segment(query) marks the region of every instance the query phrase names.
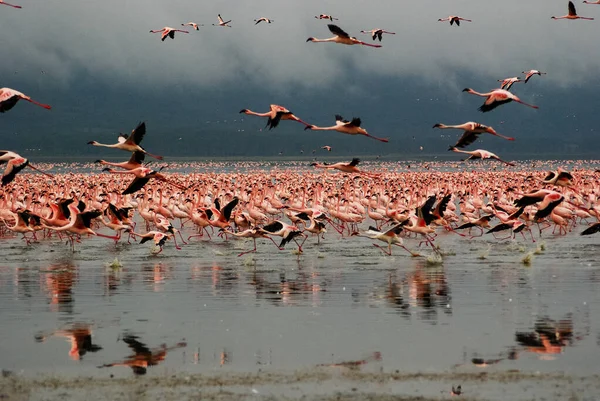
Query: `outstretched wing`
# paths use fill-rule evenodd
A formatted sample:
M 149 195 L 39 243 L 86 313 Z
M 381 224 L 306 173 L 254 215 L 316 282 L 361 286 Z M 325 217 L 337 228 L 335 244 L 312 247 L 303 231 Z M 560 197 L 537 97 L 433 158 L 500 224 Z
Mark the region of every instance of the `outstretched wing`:
M 580 235 L 589 235 L 594 234 L 600 231 L 600 223 L 596 223 L 594 224 L 582 232 Z
M 138 191 L 144 187 L 148 182 L 148 181 L 152 178 L 147 176 L 142 178 L 136 177 L 131 183 L 123 192 L 122 194 L 124 195 L 128 194 L 132 194 Z
M 128 335 L 123 336 L 122 340 L 136 353 L 134 354 L 150 354 L 152 353 L 150 349 L 144 344 L 139 341 L 137 336 L 128 334 Z
M 85 227 L 89 228 L 92 220 L 100 216 L 103 213 L 99 210 L 96 210 L 87 212 L 77 214 L 77 220 L 81 220 L 80 221 L 83 225 Z
M 282 223 L 278 221 L 274 221 L 269 224 L 262 227 L 262 230 L 266 231 L 270 233 L 274 233 L 280 231 L 283 227 Z
M 577 15 L 575 7 L 572 1 L 569 1 L 568 6 L 569 15 L 573 16 Z
M 18 157 L 20 158 L 15 158 L 9 161 L 2 177 L 2 186 L 6 185 L 13 181 L 17 173 L 24 169 L 29 163 L 29 161 L 22 157 Z
M 358 158 L 353 158 L 351 162 L 350 161 L 349 166 L 356 166 L 360 163 L 360 159 Z
M 232 211 L 239 202 L 239 198 L 235 197 L 233 197 L 235 198 L 223 207 L 222 213 L 226 221 L 229 221 L 231 214 Z
M 351 122 L 347 125 L 350 125 L 356 127 L 360 127 L 361 125 L 361 119 L 359 118 L 353 118 Z
M 550 171 L 549 173 L 548 171 L 548 175 L 544 178 L 544 181 L 548 181 L 554 178 L 555 178 L 555 172 Z
M 431 214 L 431 210 L 436 200 L 436 196 L 432 194 L 422 206 L 418 208 L 417 213 L 418 211 L 418 217 L 423 219 L 424 220 L 426 225 L 428 225 L 434 220 L 435 216 Z
M 331 32 L 336 35 L 340 37 L 347 38 L 349 38 L 349 34 L 346 33 L 346 32 L 336 25 L 332 24 L 328 24 L 328 27 Z
M 129 138 L 129 140 L 133 142 L 134 144 L 139 145 L 141 142 L 146 132 L 146 129 L 145 122 L 140 122 L 137 127 L 133 130 Z
M 336 113 L 335 118 L 336 122 L 347 123 L 350 121 L 344 119 L 341 115 L 337 114 Z
M 476 140 L 479 135 L 480 134 L 472 131 L 465 131 L 455 144 L 454 147 L 459 148 L 463 148 L 471 144 Z
M 142 163 L 145 159 L 145 155 L 143 152 L 139 151 L 134 151 L 136 152 L 133 152 L 131 157 L 129 161 L 129 163 L 134 164 L 142 164 Z

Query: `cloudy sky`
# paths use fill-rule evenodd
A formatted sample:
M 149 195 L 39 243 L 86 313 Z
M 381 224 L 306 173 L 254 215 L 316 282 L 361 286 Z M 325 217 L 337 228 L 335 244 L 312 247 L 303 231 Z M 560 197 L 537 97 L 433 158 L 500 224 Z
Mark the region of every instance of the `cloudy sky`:
M 567 2 L 562 0 L 442 0 L 314 1 L 226 0 L 209 2 L 189 0 L 11 0 L 24 7 L 19 10 L 0 5 L 0 28 L 4 36 L 0 52 L 2 86 L 14 88 L 54 107 L 51 112 L 23 103 L 1 117 L 0 133 L 14 150 L 41 148 L 42 152 L 76 154 L 101 151 L 84 146 L 89 138 L 111 143 L 115 132 L 131 130 L 140 119 L 148 122 L 147 146 L 160 147 L 167 155 L 248 155 L 307 150 L 332 141 L 340 151 L 391 154 L 416 150 L 425 143 L 427 149 L 443 152 L 452 139 L 440 137 L 440 132 L 432 133 L 431 126 L 437 122 L 456 124 L 472 120 L 502 128 L 521 142 L 506 143 L 488 139 L 479 147 L 495 150 L 535 152 L 540 137 L 551 136 L 582 145 L 593 133 L 594 113 L 600 63 L 597 42 L 600 31 L 600 6 L 576 3 L 579 15 L 595 17 L 595 21 L 550 20 L 567 13 Z M 340 134 L 306 133 L 299 124 L 285 122 L 273 132 L 262 132 L 263 120 L 237 114 L 242 107 L 265 112 L 270 102 L 284 105 L 304 119 L 319 125 L 333 125 L 333 114 L 362 117 L 364 127 L 375 135 L 390 137 L 390 144 L 372 143 L 365 138 L 347 137 Z M 526 101 L 541 106 L 538 112 L 512 103 L 484 115 L 476 111 L 483 100 L 460 92 L 466 85 L 483 92 L 498 86 L 497 79 L 516 76 L 532 67 L 549 73 L 526 84 L 515 84 L 512 91 Z M 359 31 L 382 27 L 398 34 L 385 36 L 380 49 L 324 43 L 306 43 L 307 37 L 329 38 L 327 22 L 313 18 L 323 12 L 339 18 L 335 23 L 354 36 L 371 41 Z M 160 41 L 160 35 L 148 31 L 166 26 L 177 27 L 190 20 L 204 25 L 198 32 L 178 33 L 175 40 Z M 457 27 L 436 20 L 455 14 L 474 21 Z M 218 13 L 231 21 L 232 28 L 213 27 Z M 250 141 L 256 148 L 215 143 L 226 137 L 238 144 Z M 254 25 L 254 19 L 265 15 L 274 23 Z M 83 136 L 81 150 L 74 139 Z

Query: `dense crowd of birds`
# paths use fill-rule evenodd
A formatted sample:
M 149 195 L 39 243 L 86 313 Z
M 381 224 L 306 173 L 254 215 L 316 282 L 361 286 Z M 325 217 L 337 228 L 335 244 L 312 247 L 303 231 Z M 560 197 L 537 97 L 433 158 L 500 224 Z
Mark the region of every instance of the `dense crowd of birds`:
M 340 171 L 355 178 L 330 179 L 329 175 L 314 173 L 239 173 L 175 175 L 163 172 L 164 166 L 154 169 L 143 163 L 147 155 L 161 161 L 162 156 L 149 153 L 140 145 L 146 133 L 146 124 L 142 122 L 128 135 L 120 134 L 113 145 L 90 141 L 89 145 L 119 149 L 132 153 L 128 161 L 117 163 L 98 160 L 107 174 L 92 177 L 80 174 L 54 175 L 43 172 L 50 180 L 36 180 L 30 175 L 15 180 L 18 173 L 28 167 L 38 171 L 27 159 L 11 151 L 0 151 L 0 163 L 6 163 L 0 195 L 0 215 L 2 235 L 11 232 L 21 234 L 27 244 L 46 238 L 67 238 L 73 246 L 87 235 L 106 237 L 118 242 L 125 232 L 128 239 L 140 237 L 142 243 L 152 240 L 160 251 L 167 240 L 172 239 L 179 250 L 177 239 L 186 244 L 180 229 L 189 221 L 198 229 L 196 236 L 210 238 L 216 229 L 222 238 L 237 237 L 253 239 L 255 252 L 257 239 L 269 239 L 281 250 L 290 242 L 296 242 L 299 254 L 310 233 L 320 241 L 329 227 L 340 235 L 367 237 L 386 245 L 374 244 L 391 256 L 393 246 L 400 246 L 414 256 L 420 255 L 403 244 L 403 239 L 413 235 L 437 252 L 435 237 L 440 229 L 463 236 L 471 236 L 473 231 L 494 235 L 502 231 L 508 232 L 508 237 L 528 233 L 534 242 L 533 225 L 539 227 L 539 236 L 547 227 L 566 235 L 580 220 L 598 219 L 598 186 L 594 171 L 580 171 L 578 178 L 561 169 L 539 177 L 537 172 L 517 171 L 510 172 L 447 173 L 437 172 L 396 174 L 383 171 L 367 172 L 358 168 L 360 161 L 357 157 L 348 163 L 313 163 L 314 168 Z M 361 118 L 344 119 L 341 115 L 335 115 L 335 126 L 323 127 L 305 122 L 283 106 L 272 104 L 269 111 L 261 113 L 242 108 L 241 113 L 267 118 L 267 128 L 274 129 L 283 119 L 302 123 L 306 130 L 328 130 L 371 138 L 383 142 L 389 140 L 371 135 L 362 125 Z M 515 165 L 486 150 L 462 150 L 484 133 L 512 141 L 516 139 L 500 134 L 493 128 L 477 122 L 467 122 L 459 125 L 434 124 L 434 128 L 463 130 L 463 135 L 448 150 L 469 155 L 467 159 L 493 159 L 511 166 Z M 509 91 L 514 83 L 526 83 L 535 75 L 541 76 L 547 73 L 532 69 L 524 72 L 525 76 L 500 79 L 501 87 L 482 93 L 466 88 L 464 92 L 486 98 L 479 111 L 489 112 L 506 103 L 515 102 L 534 108 Z M 306 42 L 326 42 L 382 48 L 380 44 L 372 44 L 357 39 L 332 22 L 339 19 L 325 13 L 314 17 L 329 22 L 328 29 L 334 36 L 326 39 L 308 38 Z M 45 108 L 51 108 L 14 89 L 2 88 L 0 92 L 0 112 L 9 112 L 21 99 Z M 166 26 L 150 33 L 160 33 L 162 41 L 190 31 Z M 381 42 L 384 34 L 395 35 L 390 31 L 377 28 L 360 32 L 371 36 L 372 40 Z M 578 16 L 573 3 L 568 1 L 568 15 L 553 19 L 592 19 Z M 457 16 L 438 19 L 460 27 L 460 21 L 473 22 Z M 232 20 L 224 20 L 219 13 L 215 26 L 232 28 Z M 600 230 L 600 224 L 596 222 L 581 234 L 589 234 Z M 136 223 L 146 222 L 147 233 L 135 232 Z M 198 31 L 203 24 L 188 22 L 180 24 Z M 265 16 L 254 20 L 255 24 L 275 22 Z M 114 231 L 113 235 L 98 233 L 101 226 Z M 369 229 L 361 232 L 358 224 L 369 221 Z M 173 219 L 181 220 L 178 229 L 173 226 Z M 280 244 L 275 243 L 272 237 L 281 237 Z M 0 5 L 19 7 L 0 1 Z

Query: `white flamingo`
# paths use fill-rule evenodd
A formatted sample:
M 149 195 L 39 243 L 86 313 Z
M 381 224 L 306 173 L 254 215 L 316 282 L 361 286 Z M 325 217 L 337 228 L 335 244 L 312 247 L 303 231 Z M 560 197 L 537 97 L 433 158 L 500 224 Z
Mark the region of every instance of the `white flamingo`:
M 329 30 L 336 36 L 326 39 L 318 39 L 313 37 L 309 37 L 305 42 L 331 42 L 348 45 L 356 45 L 356 44 L 378 48 L 382 45 L 375 45 L 366 43 L 359 40 L 354 37 L 350 37 L 349 34 L 344 31 L 336 25 L 328 24 Z

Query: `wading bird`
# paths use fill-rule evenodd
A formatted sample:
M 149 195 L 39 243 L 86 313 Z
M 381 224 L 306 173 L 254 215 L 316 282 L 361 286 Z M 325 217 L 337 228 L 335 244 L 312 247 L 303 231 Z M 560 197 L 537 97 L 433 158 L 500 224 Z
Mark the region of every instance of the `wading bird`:
M 259 23 L 264 21 L 270 24 L 270 23 L 274 22 L 274 20 L 264 17 L 260 17 L 260 18 L 253 20 L 255 21 L 255 25 L 259 24 Z
M 38 171 L 43 174 L 51 178 L 54 178 L 54 176 L 44 172 L 35 167 L 30 164 L 28 159 L 24 158 L 12 151 L 0 150 L 0 165 L 7 163 L 6 169 L 3 173 L 2 178 L 2 186 L 6 185 L 13 181 L 17 173 L 18 173 L 28 166 L 32 169 Z
M 282 120 L 291 120 L 299 122 L 303 124 L 307 127 L 311 125 L 303 121 L 297 117 L 290 111 L 284 107 L 279 105 L 271 104 L 269 112 L 262 113 L 258 113 L 247 109 L 243 109 L 239 112 L 248 115 L 252 115 L 262 117 L 269 117 L 266 126 L 269 127 L 269 130 L 278 126 L 279 122 Z
M 382 29 L 374 29 L 366 31 L 364 30 L 359 31 L 364 34 L 369 34 L 371 35 L 373 40 L 379 39 L 380 42 L 384 33 L 387 34 L 391 34 L 395 35 L 395 33 L 393 32 L 386 31 Z
M 202 24 L 198 24 L 193 22 L 190 22 L 186 23 L 182 23 L 181 26 L 191 26 L 193 29 L 198 30 L 199 30 L 199 26 L 205 26 Z
M 279 220 L 276 220 L 262 227 L 260 230 L 269 235 L 273 235 L 282 237 L 282 240 L 278 248 L 281 250 L 284 248 L 287 243 L 293 240 L 298 246 L 298 250 L 301 254 L 302 250 L 302 246 L 307 237 L 302 232 L 298 227 L 288 224 Z M 300 245 L 295 238 L 299 236 L 305 236 L 304 240 Z
M 455 147 L 451 147 L 449 150 L 459 153 L 462 153 L 470 155 L 466 160 L 477 159 L 494 159 L 504 163 L 509 166 L 514 166 L 514 164 L 501 159 L 495 154 L 491 152 L 482 149 L 478 149 L 473 151 L 468 151 L 460 150 Z
M 336 36 L 326 39 L 318 39 L 313 37 L 309 37 L 305 42 L 332 42 L 347 45 L 355 45 L 357 44 L 366 46 L 379 48 L 381 45 L 368 44 L 359 40 L 354 37 L 351 37 L 337 25 L 329 24 L 328 25 L 329 30 Z
M 118 143 L 114 144 L 103 144 L 96 141 L 91 141 L 87 143 L 94 146 L 104 147 L 115 148 L 123 150 L 130 152 L 141 152 L 159 160 L 163 160 L 163 156 L 154 155 L 149 153 L 139 145 L 141 142 L 146 132 L 146 127 L 144 122 L 141 122 L 132 132 L 129 136 L 121 133 L 119 134 Z
M 458 26 L 460 26 L 460 21 L 472 22 L 472 20 L 463 18 L 458 16 L 449 16 L 449 17 L 441 19 L 438 19 L 438 22 L 442 22 L 449 21 L 451 26 L 454 22 Z
M 528 71 L 523 71 L 522 73 L 526 74 L 525 77 L 524 83 L 527 83 L 530 78 L 534 75 L 539 75 L 539 76 L 548 74 L 545 72 L 541 72 L 533 69 Z
M 140 244 L 143 244 L 148 241 L 153 239 L 155 246 L 159 246 L 159 251 L 155 254 L 159 254 L 163 251 L 163 247 L 168 239 L 175 236 L 172 230 L 168 233 L 164 233 L 157 231 L 150 231 L 144 234 L 135 233 L 131 230 L 126 230 L 130 235 L 136 237 L 136 236 L 141 238 Z
M 212 24 L 213 26 L 230 27 L 232 26 L 228 25 L 233 20 L 224 21 L 221 16 L 222 15 L 218 14 L 218 24 Z
M 478 108 L 479 111 L 484 112 L 488 112 L 503 104 L 513 101 L 517 102 L 532 108 L 536 109 L 539 107 L 537 106 L 526 103 L 522 101 L 516 96 L 510 92 L 506 90 L 500 89 L 495 89 L 489 92 L 485 93 L 481 93 L 477 92 L 470 88 L 466 88 L 462 91 L 468 93 L 482 97 L 486 97 L 484 104 Z
M 447 125 L 439 123 L 435 124 L 432 128 L 447 129 L 460 129 L 465 131 L 453 147 L 462 148 L 473 143 L 477 139 L 480 134 L 484 133 L 488 133 L 495 136 L 508 140 L 512 141 L 516 140 L 512 137 L 509 137 L 499 134 L 491 127 L 475 122 L 468 122 L 458 125 Z M 451 146 L 449 150 L 451 150 Z
M 175 36 L 175 32 L 189 33 L 188 31 L 184 30 L 179 30 L 174 28 L 168 27 L 163 27 L 162 29 L 156 30 L 150 30 L 150 33 L 162 33 L 161 37 L 161 41 L 165 41 L 167 37 L 169 37 L 173 40 Z
M 392 244 L 398 246 L 404 249 L 411 254 L 411 256 L 415 257 L 420 255 L 411 251 L 403 245 L 403 241 L 398 235 L 403 229 L 401 225 L 402 224 L 398 224 L 385 231 L 381 231 L 374 227 L 370 226 L 368 230 L 362 233 L 358 232 L 354 232 L 350 235 L 355 236 L 366 237 L 371 239 L 375 239 L 384 242 L 388 244 L 387 250 L 383 247 L 377 244 L 373 244 L 373 246 L 377 247 L 390 257 L 392 255 L 391 248 Z
M 22 99 L 34 104 L 42 107 L 46 109 L 51 109 L 50 105 L 40 103 L 32 99 L 28 96 L 20 92 L 10 88 L 0 88 L 0 114 L 10 110 L 16 105 L 18 101 Z
M 333 16 L 325 14 L 321 14 L 318 16 L 313 17 L 320 20 L 323 19 L 329 19 L 330 21 L 337 20 L 338 20 L 338 18 L 334 18 Z
M 344 120 L 342 116 L 336 114 L 336 125 L 328 127 L 321 127 L 313 125 L 309 125 L 304 129 L 327 131 L 335 131 L 350 135 L 361 135 L 383 142 L 389 142 L 388 138 L 380 138 L 370 135 L 365 129 L 360 127 L 361 123 L 361 118 L 353 118 L 352 121 Z
M 500 88 L 508 91 L 514 83 L 519 82 L 524 82 L 518 77 L 513 77 L 509 78 L 498 80 L 498 82 L 501 82 L 501 86 Z
M 568 1 L 568 14 L 563 16 L 559 17 L 552 16 L 551 19 L 556 19 L 554 20 L 563 19 L 567 19 L 574 20 L 578 19 L 589 20 L 594 20 L 594 18 L 586 17 L 582 17 L 577 15 L 575 7 L 572 1 Z

